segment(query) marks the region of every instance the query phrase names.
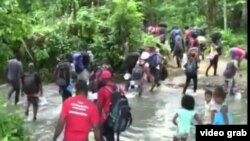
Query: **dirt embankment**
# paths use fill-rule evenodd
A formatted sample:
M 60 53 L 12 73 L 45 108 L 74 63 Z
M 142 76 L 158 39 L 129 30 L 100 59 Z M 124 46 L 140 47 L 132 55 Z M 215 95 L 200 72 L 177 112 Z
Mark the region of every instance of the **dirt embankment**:
M 228 61 L 227 59 L 223 58 L 219 60 L 219 62 L 217 72 L 217 76 L 213 76 L 213 69 L 212 67 L 209 71 L 209 75 L 207 78 L 205 75 L 206 70 L 209 64 L 209 61 L 207 60 L 202 61 L 199 66 L 198 84 L 198 88 L 212 88 L 217 85 L 222 85 L 223 83 L 223 77 L 222 75 Z M 170 85 L 176 87 L 183 87 L 185 83 L 186 79 L 186 78 L 184 74 L 184 70 L 176 67 L 177 66 L 175 60 L 176 59 L 171 59 L 168 69 L 169 71 L 169 77 L 167 81 L 166 79 L 166 85 Z M 244 92 L 244 97 L 247 97 L 247 74 L 245 74 L 241 77 L 237 74 L 235 78 L 236 82 L 236 87 L 234 87 L 238 90 L 243 90 Z

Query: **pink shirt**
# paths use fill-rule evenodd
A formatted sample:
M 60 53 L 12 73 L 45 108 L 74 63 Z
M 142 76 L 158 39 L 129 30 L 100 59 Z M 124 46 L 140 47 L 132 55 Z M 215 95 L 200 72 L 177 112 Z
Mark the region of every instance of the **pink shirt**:
M 230 52 L 236 56 L 240 57 L 241 58 L 245 55 L 245 51 L 243 49 L 236 47 L 233 48 L 232 49 L 231 47 Z

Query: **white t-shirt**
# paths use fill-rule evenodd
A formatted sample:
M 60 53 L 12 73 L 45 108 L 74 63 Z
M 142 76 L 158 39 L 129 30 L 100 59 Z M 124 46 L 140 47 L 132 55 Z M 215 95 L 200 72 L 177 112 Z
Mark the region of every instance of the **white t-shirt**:
M 210 103 L 205 102 L 205 107 L 204 120 L 204 124 L 211 124 L 211 113 L 212 101 L 208 102 Z
M 228 104 L 224 101 L 221 105 L 217 104 L 213 101 L 211 101 L 211 110 L 221 111 L 221 108 L 226 105 Z
M 75 67 L 74 63 L 69 64 L 71 65 L 70 71 L 73 72 L 75 72 Z
M 205 44 L 206 42 L 206 38 L 203 36 L 199 36 L 198 35 L 197 40 L 199 43 L 200 44 Z
M 138 65 L 143 64 L 145 64 L 143 66 L 147 68 L 149 67 L 149 63 L 144 60 L 138 60 L 136 64 Z

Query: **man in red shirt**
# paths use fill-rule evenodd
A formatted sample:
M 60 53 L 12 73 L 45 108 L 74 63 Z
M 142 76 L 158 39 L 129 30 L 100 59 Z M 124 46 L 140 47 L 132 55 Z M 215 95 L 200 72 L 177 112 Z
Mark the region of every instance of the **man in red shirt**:
M 111 99 L 112 98 L 110 93 L 109 89 L 112 89 L 115 84 L 111 81 L 112 76 L 111 72 L 107 70 L 103 70 L 101 76 L 100 84 L 102 85 L 98 91 L 98 101 L 97 103 L 98 107 L 101 117 L 102 130 L 102 134 L 106 139 L 108 141 L 114 141 L 114 130 L 112 127 L 108 126 L 106 121 L 110 111 Z
M 88 137 L 89 133 L 93 127 L 93 129 L 96 141 L 101 141 L 101 136 L 99 124 L 99 115 L 97 107 L 91 102 L 87 100 L 87 96 L 88 88 L 86 82 L 80 80 L 76 82 L 75 86 L 76 92 L 76 96 L 68 99 L 64 101 L 60 117 L 58 121 L 54 136 L 53 141 L 56 141 L 58 137 L 64 128 L 65 125 L 64 137 L 64 141 L 88 141 Z

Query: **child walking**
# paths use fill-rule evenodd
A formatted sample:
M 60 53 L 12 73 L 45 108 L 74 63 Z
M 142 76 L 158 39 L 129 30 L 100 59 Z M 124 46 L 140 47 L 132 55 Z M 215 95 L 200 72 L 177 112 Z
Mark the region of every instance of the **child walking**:
M 203 118 L 204 124 L 211 124 L 211 111 L 212 97 L 212 91 L 208 90 L 207 90 L 205 92 L 205 107 L 204 120 Z
M 212 124 L 215 125 L 226 125 L 231 124 L 232 121 L 231 116 L 228 111 L 228 106 L 226 102 L 225 101 L 226 96 L 226 92 L 224 92 L 224 88 L 221 86 L 217 86 L 214 91 L 213 96 L 214 103 L 212 105 L 211 110 L 211 114 Z
M 173 119 L 173 123 L 177 126 L 177 132 L 173 139 L 173 141 L 186 141 L 190 132 L 191 127 L 192 123 L 192 121 L 195 117 L 195 120 L 199 123 L 197 124 L 202 124 L 202 122 L 194 109 L 195 103 L 195 101 L 193 97 L 189 95 L 185 95 L 182 97 L 181 104 L 182 108 L 178 110 L 178 111 L 175 115 Z M 177 120 L 178 118 L 178 122 Z

